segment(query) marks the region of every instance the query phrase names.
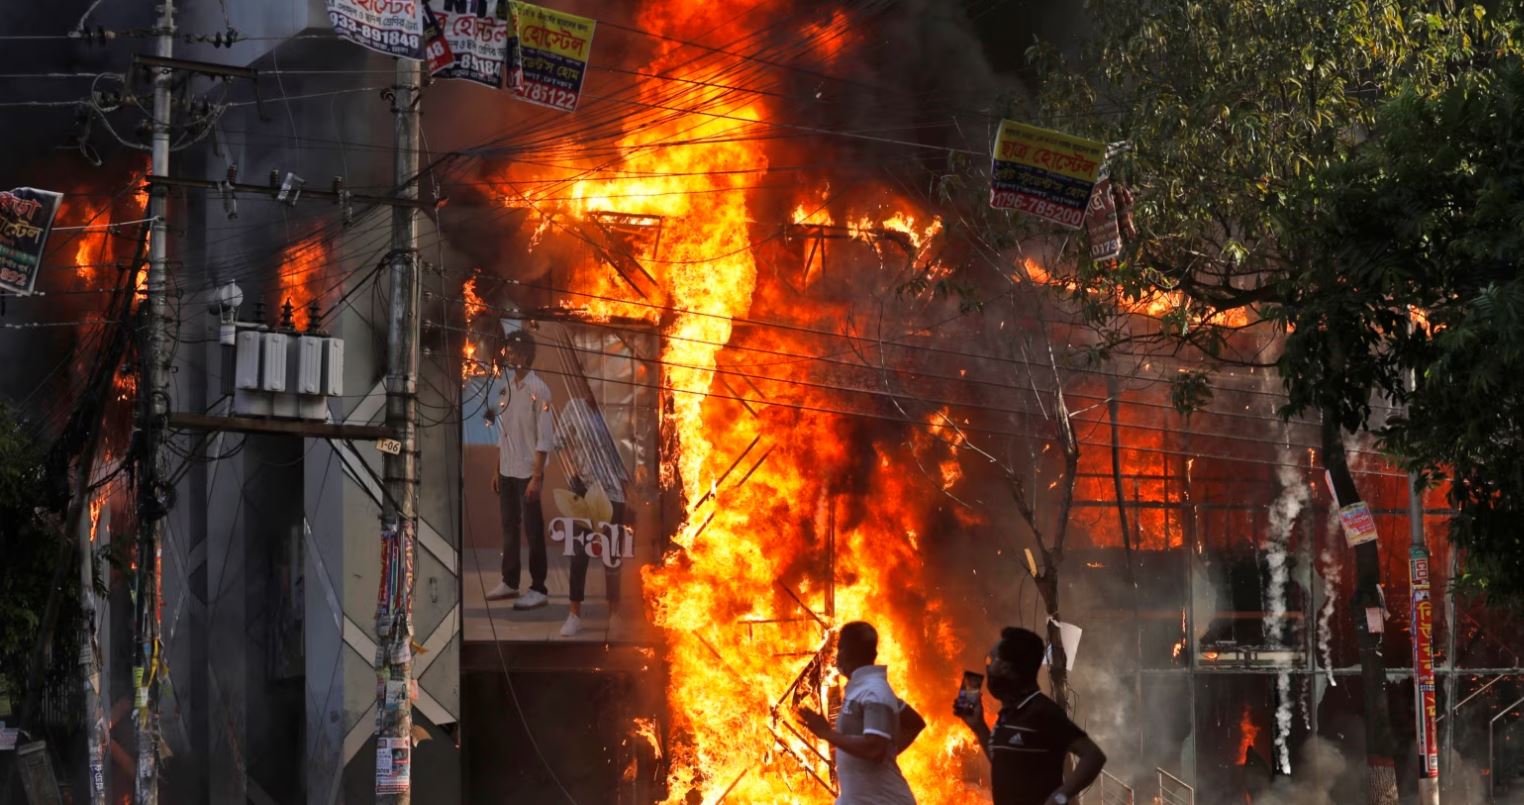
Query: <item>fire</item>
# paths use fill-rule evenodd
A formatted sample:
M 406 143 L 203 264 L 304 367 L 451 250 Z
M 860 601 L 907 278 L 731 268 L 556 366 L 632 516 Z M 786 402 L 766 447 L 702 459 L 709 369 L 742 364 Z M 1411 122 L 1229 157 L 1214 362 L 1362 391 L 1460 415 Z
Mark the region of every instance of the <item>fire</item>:
M 90 530 L 89 537 L 91 543 L 95 542 L 98 534 L 100 523 L 100 515 L 106 499 L 104 495 L 95 495 L 90 498 L 89 505 L 89 514 Z
M 1252 323 L 1249 312 L 1241 308 L 1226 310 L 1192 308 L 1190 301 L 1180 291 L 1156 290 L 1139 295 L 1125 294 L 1120 287 L 1112 292 L 1114 300 L 1121 309 L 1129 313 L 1157 320 L 1184 307 L 1188 326 L 1204 326 L 1209 325 L 1240 329 Z M 1074 292 L 1079 286 L 1072 280 L 1056 278 L 1036 260 L 1027 257 L 1022 259 L 1023 272 L 1018 272 L 1011 277 L 1017 282 L 1029 280 L 1038 284 L 1059 286 Z
M 634 718 L 633 731 L 634 735 L 647 743 L 652 750 L 654 758 L 658 760 L 662 757 L 662 752 L 656 720 L 652 718 Z
M 479 347 L 472 339 L 471 324 L 478 315 L 485 311 L 486 307 L 477 293 L 477 282 L 480 270 L 476 269 L 463 285 L 462 290 L 466 336 L 464 340 L 462 359 L 462 377 L 467 378 L 482 371 L 485 367 L 481 365 L 475 357 Z
M 1254 748 L 1256 740 L 1261 728 L 1254 724 L 1252 720 L 1250 707 L 1246 704 L 1243 710 L 1239 724 L 1241 738 L 1237 762 L 1241 766 L 1247 764 L 1250 751 Z
M 645 78 L 637 96 L 664 100 L 662 116 L 635 115 L 617 144 L 618 156 L 563 170 L 517 163 L 493 170 L 502 203 L 529 210 L 524 234 L 539 252 L 572 242 L 585 255 L 557 268 L 557 281 L 572 289 L 560 301 L 594 319 L 639 319 L 660 329 L 664 434 L 671 434 L 660 479 L 687 507 L 668 556 L 643 572 L 645 602 L 652 622 L 666 631 L 667 697 L 671 719 L 663 742 L 654 723 L 632 725 L 631 736 L 665 749 L 669 802 L 829 803 L 835 797 L 818 754 L 829 749 L 801 733 L 786 694 L 808 668 L 802 697 L 818 710 L 830 700 L 821 691 L 841 684 L 825 650 L 839 625 L 862 618 L 879 628 L 879 655 L 897 692 L 924 714 L 930 726 L 898 761 L 921 803 L 951 805 L 986 797 L 965 780 L 964 765 L 984 763 L 970 731 L 948 711 L 965 642 L 926 567 L 922 550 L 941 537 L 930 518 L 959 478 L 957 429 L 886 426 L 882 435 L 828 410 L 841 407 L 829 387 L 789 385 L 785 378 L 810 367 L 775 362 L 767 371 L 781 380 L 737 403 L 732 385 L 748 386 L 725 369 L 738 345 L 799 354 L 821 353 L 817 337 L 783 328 L 736 324 L 758 310 L 816 330 L 841 328 L 837 308 L 804 302 L 759 277 L 759 249 L 774 236 L 762 222 L 844 227 L 859 240 L 840 249 L 887 259 L 896 242 L 918 263 L 933 252 L 943 222 L 905 202 L 827 211 L 827 195 L 812 187 L 771 207 L 752 195 L 772 161 L 770 140 L 743 137 L 772 112 L 763 97 L 712 86 L 679 40 L 721 41 L 750 35 L 726 4 L 665 0 L 642 5 L 636 24 L 669 35 L 641 73 L 694 79 L 674 101 L 671 81 Z M 846 12 L 836 12 L 815 35 L 816 57 L 826 63 L 854 41 Z M 906 468 L 916 455 L 932 455 L 932 483 Z M 469 319 L 477 290 L 470 282 L 463 294 Z M 715 112 L 723 117 L 673 111 L 692 108 Z
M 289 246 L 282 252 L 278 272 L 279 291 L 278 306 L 290 301 L 295 310 L 299 327 L 305 320 L 306 310 L 310 303 L 320 300 L 326 289 L 322 287 L 325 279 L 324 269 L 329 262 L 328 243 L 319 236 L 310 236 Z

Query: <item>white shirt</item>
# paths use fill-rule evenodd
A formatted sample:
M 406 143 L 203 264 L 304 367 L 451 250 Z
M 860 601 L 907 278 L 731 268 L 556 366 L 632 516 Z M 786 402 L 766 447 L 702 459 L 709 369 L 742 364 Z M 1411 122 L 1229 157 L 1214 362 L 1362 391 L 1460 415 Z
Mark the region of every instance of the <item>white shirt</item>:
M 835 754 L 840 787 L 837 805 L 915 805 L 915 799 L 896 762 L 900 710 L 904 705 L 893 692 L 887 681 L 885 665 L 868 665 L 855 669 L 846 686 L 844 699 L 835 730 L 844 735 L 877 735 L 888 739 L 890 744 L 887 757 L 882 761 L 874 762 L 851 755 L 838 748 Z
M 550 389 L 532 370 L 520 381 L 513 376 L 513 370 L 509 370 L 498 396 L 496 421 L 499 451 L 499 474 L 504 477 L 524 479 L 532 477 L 535 452 L 549 453 L 553 447 L 553 420 Z

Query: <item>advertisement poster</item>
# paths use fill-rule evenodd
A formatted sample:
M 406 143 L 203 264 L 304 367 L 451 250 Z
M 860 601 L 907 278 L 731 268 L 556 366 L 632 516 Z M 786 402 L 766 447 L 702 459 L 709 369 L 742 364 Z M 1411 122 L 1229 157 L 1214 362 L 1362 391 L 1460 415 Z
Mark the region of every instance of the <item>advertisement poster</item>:
M 21 295 L 29 295 L 33 290 L 49 233 L 61 202 L 61 194 L 55 192 L 23 187 L 0 193 L 0 288 Z
M 1103 143 L 1003 119 L 995 140 L 992 171 L 991 206 L 998 209 L 1013 209 L 1073 229 L 1079 228 L 1084 222 L 1105 152 Z
M 423 36 L 424 14 L 421 0 L 326 0 L 326 8 L 334 32 L 341 38 L 383 54 L 417 60 L 424 59 Z
M 466 572 L 480 578 L 463 580 L 468 614 L 462 624 L 468 641 L 482 634 L 499 640 L 548 639 L 637 642 L 645 638 L 639 596 L 641 567 L 661 554 L 660 393 L 652 379 L 661 376 L 657 333 L 572 320 L 479 319 L 472 329 L 462 388 L 462 485 Z M 486 594 L 500 582 L 523 591 L 534 587 L 536 567 L 542 567 L 547 604 L 537 615 L 518 615 L 509 600 L 489 609 Z M 536 447 L 546 446 L 541 486 L 532 500 L 510 490 L 509 478 L 529 472 Z M 580 629 L 568 634 L 559 632 L 573 602 L 580 606 Z M 518 547 L 516 563 L 509 547 Z
M 1427 778 L 1437 778 L 1439 774 L 1439 762 L 1436 729 L 1437 714 L 1433 648 L 1433 613 L 1429 561 L 1426 551 L 1414 548 L 1410 555 L 1410 581 L 1412 601 L 1412 639 L 1414 666 L 1416 677 L 1415 691 L 1417 712 L 1420 720 L 1416 735 L 1418 752 L 1421 762 L 1420 775 Z
M 1351 547 L 1376 540 L 1379 535 L 1372 515 L 1367 504 L 1362 501 L 1341 508 L 1339 514 L 1347 543 Z
M 509 0 L 447 0 L 432 13 L 438 21 L 451 59 L 450 63 L 433 73 L 438 77 L 468 80 L 494 88 L 505 87 L 505 70 L 516 19 L 515 4 Z
M 512 89 L 518 97 L 529 102 L 565 111 L 573 111 L 577 105 L 588 65 L 595 24 L 593 20 L 526 3 L 513 3 L 518 16 L 517 25 L 516 52 L 510 53 L 510 74 L 506 86 Z
M 423 36 L 424 40 L 425 66 L 430 76 L 435 76 L 454 65 L 455 55 L 442 29 L 439 16 L 434 13 L 426 1 L 423 6 L 424 16 Z
M 1092 194 L 1086 219 L 1086 225 L 1089 237 L 1091 259 L 1095 262 L 1105 262 L 1117 258 L 1121 253 L 1122 244 L 1116 205 L 1112 192 L 1112 183 L 1108 176 L 1103 175 L 1096 184 Z
M 410 737 L 379 737 L 377 745 L 376 782 L 376 794 L 400 794 L 409 792 L 410 782 Z

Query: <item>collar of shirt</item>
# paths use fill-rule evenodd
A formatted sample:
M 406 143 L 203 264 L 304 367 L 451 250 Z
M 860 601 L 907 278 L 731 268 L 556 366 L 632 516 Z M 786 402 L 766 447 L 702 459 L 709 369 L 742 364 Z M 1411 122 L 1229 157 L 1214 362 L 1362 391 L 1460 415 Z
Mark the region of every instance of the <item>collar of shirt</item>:
M 854 670 L 847 683 L 847 694 L 849 695 L 857 689 L 873 684 L 877 681 L 881 681 L 887 686 L 887 667 L 883 665 L 865 665 Z

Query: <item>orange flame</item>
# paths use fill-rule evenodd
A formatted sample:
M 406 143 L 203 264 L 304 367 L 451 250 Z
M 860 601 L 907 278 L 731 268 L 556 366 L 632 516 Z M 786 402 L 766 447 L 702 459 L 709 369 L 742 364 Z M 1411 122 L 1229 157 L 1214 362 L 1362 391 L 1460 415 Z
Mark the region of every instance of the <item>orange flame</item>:
M 476 269 L 462 286 L 466 332 L 463 346 L 462 361 L 462 377 L 466 378 L 479 373 L 485 368 L 475 357 L 479 346 L 471 340 L 471 324 L 475 318 L 486 310 L 486 306 L 478 295 L 476 287 L 480 269 Z
M 1254 724 L 1252 720 L 1250 707 L 1245 704 L 1239 724 L 1241 737 L 1237 765 L 1243 765 L 1247 764 L 1250 752 L 1253 748 L 1261 728 Z
M 313 301 L 319 301 L 326 289 L 322 287 L 325 279 L 324 269 L 329 261 L 328 242 L 315 234 L 290 245 L 282 252 L 278 274 L 280 296 L 277 302 L 277 307 L 289 301 L 293 306 L 297 320 L 301 322 L 307 308 Z

